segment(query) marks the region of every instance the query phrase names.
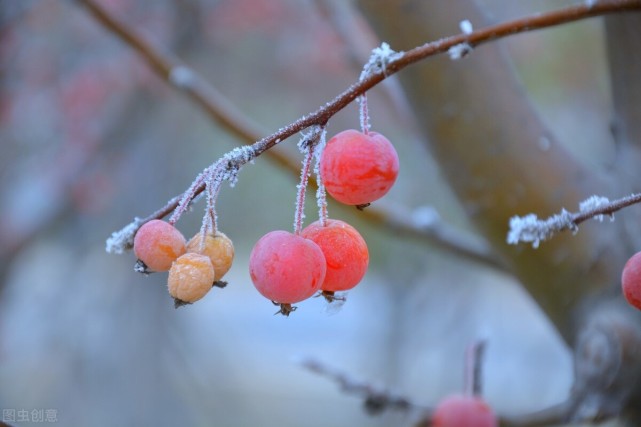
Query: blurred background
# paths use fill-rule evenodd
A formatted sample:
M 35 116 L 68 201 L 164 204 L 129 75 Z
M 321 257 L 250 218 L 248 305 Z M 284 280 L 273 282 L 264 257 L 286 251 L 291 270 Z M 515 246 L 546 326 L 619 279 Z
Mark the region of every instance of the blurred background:
M 340 310 L 328 310 L 322 299 L 305 300 L 289 318 L 273 315 L 275 307 L 256 292 L 247 272 L 248 254 L 255 241 L 270 230 L 292 228 L 297 177 L 263 157 L 243 169 L 236 187 L 224 186 L 218 202 L 220 227 L 236 245 L 236 258 L 225 289 L 216 289 L 196 304 L 176 310 L 166 291 L 166 274 L 140 275 L 133 271 L 134 255 L 107 255 L 104 239 L 136 217 L 145 217 L 185 190 L 200 171 L 240 142 L 183 96 L 156 76 L 132 49 L 106 30 L 74 1 L 1 1 L 0 182 L 0 409 L 29 413 L 17 426 L 41 424 L 31 411 L 49 409 L 62 426 L 160 425 L 217 426 L 359 426 L 410 425 L 415 414 L 388 412 L 372 418 L 363 411 L 361 398 L 342 392 L 334 382 L 301 368 L 300 360 L 311 358 L 427 407 L 462 388 L 464 349 L 479 338 L 488 341 L 483 375 L 486 399 L 501 413 L 512 414 L 539 409 L 564 399 L 572 378 L 570 354 L 550 324 L 509 275 L 442 252 L 430 244 L 367 221 L 357 211 L 330 204 L 330 215 L 355 225 L 368 242 L 371 256 L 369 273 Z M 188 63 L 268 134 L 324 104 L 357 79 L 368 50 L 380 44 L 357 14 L 344 17 L 347 28 L 371 41 L 365 52 L 354 47 L 327 8 L 328 1 L 260 0 L 158 0 L 102 0 L 98 2 L 142 35 Z M 596 19 L 501 40 L 544 122 L 586 163 L 602 169 L 613 158 L 604 115 L 610 105 L 600 19 Z M 394 143 L 401 158 L 401 173 L 395 188 L 376 205 L 411 213 L 409 220 L 418 221 L 434 209 L 450 224 L 473 233 L 415 129 L 411 112 L 394 82 L 369 92 L 372 125 Z M 480 0 L 490 23 L 561 6 L 570 2 Z M 357 105 L 350 106 L 329 121 L 328 134 L 359 126 Z M 204 206 L 201 202 L 177 224 L 186 237 L 198 231 Z M 275 148 L 299 161 L 295 137 Z M 309 192 L 307 221 L 316 219 L 315 202 Z M 451 34 L 458 33 L 460 17 L 452 21 Z

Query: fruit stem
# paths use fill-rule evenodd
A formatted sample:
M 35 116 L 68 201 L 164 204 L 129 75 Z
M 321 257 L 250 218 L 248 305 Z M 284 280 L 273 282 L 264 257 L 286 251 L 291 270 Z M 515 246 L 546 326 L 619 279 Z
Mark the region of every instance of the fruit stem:
M 367 98 L 365 93 L 359 97 L 360 122 L 361 130 L 363 134 L 368 135 L 369 133 L 370 125 L 368 109 Z
M 326 191 L 321 179 L 320 175 L 318 175 L 317 180 L 318 187 L 317 192 L 317 199 L 319 207 L 319 220 L 322 227 L 327 226 L 328 220 L 328 211 L 327 206 Z
M 301 170 L 301 180 L 299 185 L 297 194 L 294 224 L 294 234 L 299 235 L 301 234 L 304 216 L 304 207 L 306 191 L 312 163 L 314 156 L 314 144 L 309 144 L 305 149 L 305 156 L 303 160 L 303 166 Z
M 182 196 L 177 206 L 174 210 L 171 216 L 168 221 L 170 225 L 174 226 L 176 222 L 180 219 L 181 215 L 187 210 L 190 204 L 197 193 L 199 187 L 203 184 L 206 179 L 206 172 L 201 172 Z
M 321 130 L 318 143 L 315 150 L 315 156 L 316 160 L 314 170 L 316 176 L 317 186 L 316 198 L 319 211 L 318 215 L 320 224 L 324 227 L 327 226 L 328 214 L 328 208 L 327 204 L 326 191 L 320 170 L 320 162 L 326 143 L 326 138 L 325 140 L 326 132 L 324 125 Z
M 482 365 L 486 344 L 485 340 L 477 340 L 467 347 L 465 355 L 464 380 L 464 393 L 469 396 L 480 396 L 482 393 L 482 382 L 481 378 L 482 374 Z

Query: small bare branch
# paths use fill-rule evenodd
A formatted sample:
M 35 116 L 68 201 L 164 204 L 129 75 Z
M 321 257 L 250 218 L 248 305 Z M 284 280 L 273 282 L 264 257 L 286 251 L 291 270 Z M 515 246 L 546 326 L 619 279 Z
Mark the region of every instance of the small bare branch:
M 330 367 L 314 359 L 306 359 L 300 362 L 301 366 L 314 373 L 324 376 L 337 383 L 345 393 L 356 395 L 364 399 L 364 407 L 369 414 L 375 415 L 387 410 L 393 409 L 403 411 L 416 410 L 425 411 L 425 408 L 415 404 L 408 399 L 402 396 L 395 395 L 386 390 L 378 388 L 365 382 L 354 379 L 347 374 L 336 369 Z

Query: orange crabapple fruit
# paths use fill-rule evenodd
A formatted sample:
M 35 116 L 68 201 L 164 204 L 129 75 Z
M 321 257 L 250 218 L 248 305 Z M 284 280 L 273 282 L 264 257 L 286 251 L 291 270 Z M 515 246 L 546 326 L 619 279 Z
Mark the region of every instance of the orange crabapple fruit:
M 622 291 L 624 296 L 629 304 L 638 309 L 641 309 L 641 252 L 638 252 L 631 257 L 626 263 L 622 271 L 621 284 L 622 282 Z
M 134 252 L 137 258 L 141 261 L 152 271 L 160 272 L 169 270 L 173 262 L 186 251 L 186 245 L 184 235 L 172 225 L 162 220 L 154 219 L 142 225 L 134 237 Z
M 498 427 L 498 421 L 496 416 L 490 407 L 484 400 L 477 396 L 457 395 L 452 395 L 442 400 L 437 406 L 433 414 L 432 423 L 432 427 Z
M 264 296 L 277 304 L 292 304 L 307 299 L 319 291 L 324 279 L 326 271 L 326 262 L 322 251 L 315 242 L 286 231 L 278 230 L 268 233 L 258 240 L 250 254 L 249 266 L 251 279 L 258 291 Z
M 178 258 L 172 265 L 169 271 L 168 280 L 168 290 L 170 295 L 178 301 L 186 303 L 192 303 L 204 297 L 213 286 L 215 275 L 215 270 L 208 256 L 192 252 L 188 252 Z
M 369 263 L 369 255 L 367 246 L 365 241 L 356 229 L 343 221 L 334 219 L 328 219 L 325 226 L 321 225 L 320 221 L 316 221 L 308 226 L 301 232 L 301 236 L 314 242 L 321 248 L 326 260 L 326 276 L 321 286 L 321 290 L 332 292 L 349 290 L 356 286 L 361 280 L 365 274 Z
M 391 188 L 396 180 L 399 170 L 399 161 L 397 153 L 390 141 L 382 135 L 375 132 L 363 133 L 356 130 L 345 130 L 332 137 L 327 143 L 321 155 L 320 164 L 320 173 L 327 192 L 339 202 L 350 205 L 366 205 L 384 196 Z
M 214 268 L 215 272 L 215 281 L 219 281 L 230 269 L 234 258 L 234 247 L 232 241 L 223 233 L 218 231 L 214 234 L 208 232 L 205 237 L 205 243 L 201 248 L 202 237 L 202 233 L 198 233 L 191 238 L 187 244 L 186 248 L 187 252 L 201 253 L 209 257 Z

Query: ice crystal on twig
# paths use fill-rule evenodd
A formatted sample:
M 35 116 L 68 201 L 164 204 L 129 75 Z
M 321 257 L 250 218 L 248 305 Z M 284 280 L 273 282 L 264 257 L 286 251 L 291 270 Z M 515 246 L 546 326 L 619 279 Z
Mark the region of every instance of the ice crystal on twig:
M 367 63 L 364 66 L 360 76 L 361 81 L 367 78 L 373 74 L 382 73 L 387 76 L 387 65 L 392 61 L 400 57 L 403 53 L 392 50 L 387 42 L 383 42 L 380 47 L 374 48 Z M 360 124 L 362 132 L 366 134 L 369 132 L 370 126 L 367 104 L 367 97 L 365 93 L 357 98 L 357 102 L 359 103 L 360 119 Z
M 141 219 L 136 217 L 133 221 L 118 231 L 112 233 L 110 237 L 106 241 L 106 252 L 113 254 L 121 254 L 133 247 L 134 236 L 136 232 L 141 225 Z
M 237 182 L 239 172 L 241 167 L 247 163 L 251 162 L 257 156 L 253 146 L 249 145 L 244 146 L 235 148 L 223 156 L 220 160 L 220 162 L 226 163 L 223 175 L 222 176 L 222 180 L 229 181 L 231 187 L 234 187 Z
M 459 27 L 461 31 L 465 34 L 471 34 L 473 31 L 473 27 L 470 21 L 468 20 L 464 20 L 459 23 Z
M 605 197 L 594 195 L 579 203 L 579 212 L 571 213 L 564 209 L 559 213 L 545 220 L 539 220 L 535 214 L 529 214 L 523 217 L 515 216 L 510 219 L 510 228 L 507 238 L 508 244 L 516 244 L 520 242 L 532 242 L 534 248 L 538 247 L 540 241 L 546 240 L 556 232 L 568 229 L 576 233 L 580 223 L 589 219 L 603 220 L 605 214 L 614 220 L 614 212 L 641 202 L 641 194 L 632 194 L 617 200 L 611 201 Z
M 448 54 L 452 60 L 458 60 L 466 56 L 471 52 L 473 48 L 469 43 L 465 42 L 453 46 L 448 50 Z
M 360 80 L 364 80 L 371 75 L 382 72 L 385 76 L 387 72 L 386 69 L 388 64 L 392 61 L 400 57 L 404 52 L 397 52 L 392 49 L 388 43 L 382 42 L 380 47 L 376 47 L 372 51 L 368 62 L 364 65 L 363 70 L 360 76 Z
M 529 214 L 523 217 L 515 216 L 510 219 L 510 230 L 506 241 L 510 244 L 516 244 L 520 242 L 531 242 L 534 249 L 539 247 L 540 242 L 548 239 L 556 232 L 566 229 L 571 229 L 575 233 L 578 229 L 577 225 L 573 222 L 572 214 L 564 209 L 560 213 L 552 216 L 545 220 L 541 220 L 534 214 Z
M 581 213 L 586 213 L 600 209 L 605 207 L 610 204 L 610 200 L 605 197 L 593 195 L 579 204 L 579 209 Z M 592 217 L 599 221 L 603 221 L 605 215 L 601 214 L 597 214 Z M 614 219 L 613 215 L 609 215 L 612 220 Z

